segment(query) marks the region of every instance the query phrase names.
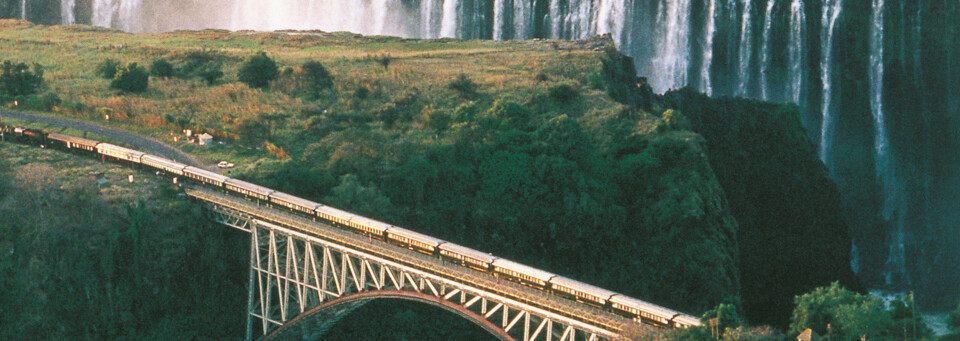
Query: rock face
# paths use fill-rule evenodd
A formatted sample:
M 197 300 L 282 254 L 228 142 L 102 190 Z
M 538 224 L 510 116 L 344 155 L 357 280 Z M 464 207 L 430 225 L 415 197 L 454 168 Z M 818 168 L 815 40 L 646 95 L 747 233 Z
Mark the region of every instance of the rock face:
M 706 138 L 707 154 L 730 203 L 730 208 L 740 227 L 737 235 L 740 247 L 740 271 L 742 283 L 742 301 L 746 316 L 754 323 L 766 323 L 783 326 L 788 322 L 794 296 L 837 280 L 851 288 L 861 287 L 850 269 L 851 240 L 840 210 L 840 196 L 826 169 L 817 157 L 817 149 L 801 127 L 798 107 L 791 105 L 780 105 L 751 100 L 723 98 L 712 99 L 687 89 L 665 94 L 663 100 L 665 106 L 678 109 L 690 120 L 693 130 Z

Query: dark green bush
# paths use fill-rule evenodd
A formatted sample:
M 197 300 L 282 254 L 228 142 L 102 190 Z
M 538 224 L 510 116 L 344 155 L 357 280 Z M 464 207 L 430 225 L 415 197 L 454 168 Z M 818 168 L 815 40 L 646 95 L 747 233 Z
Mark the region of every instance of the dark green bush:
M 124 67 L 118 69 L 116 76 L 111 83 L 111 88 L 117 89 L 124 92 L 137 93 L 141 93 L 147 89 L 149 84 L 149 72 L 135 63 L 132 63 Z
M 563 103 L 565 104 L 570 102 L 577 98 L 579 94 L 575 88 L 568 84 L 561 84 L 559 85 L 553 86 L 549 89 L 548 93 L 550 98 L 557 102 Z
M 265 87 L 278 76 L 279 72 L 277 64 L 263 52 L 259 53 L 249 58 L 241 67 L 238 73 L 238 78 L 241 82 L 245 83 L 254 88 L 261 88 Z
M 170 62 L 163 58 L 154 61 L 150 68 L 151 74 L 158 77 L 167 78 L 173 76 L 175 71 L 173 66 Z
M 26 63 L 15 63 L 8 61 L 4 61 L 0 67 L 0 93 L 6 94 L 12 96 L 21 96 L 30 95 L 38 92 L 43 83 L 43 68 L 38 64 L 34 64 L 32 72 Z
M 207 63 L 202 66 L 197 72 L 197 76 L 198 76 L 205 81 L 207 85 L 212 85 L 216 84 L 218 80 L 222 78 L 224 74 L 221 69 L 221 63 Z
M 95 71 L 97 75 L 104 79 L 113 79 L 116 75 L 120 66 L 117 62 L 111 59 L 107 59 L 98 64 Z
M 471 80 L 464 74 L 459 74 L 456 79 L 455 79 L 448 84 L 448 88 L 449 88 L 457 92 L 462 96 L 468 98 L 472 98 L 476 96 L 477 92 L 477 87 L 475 83 Z

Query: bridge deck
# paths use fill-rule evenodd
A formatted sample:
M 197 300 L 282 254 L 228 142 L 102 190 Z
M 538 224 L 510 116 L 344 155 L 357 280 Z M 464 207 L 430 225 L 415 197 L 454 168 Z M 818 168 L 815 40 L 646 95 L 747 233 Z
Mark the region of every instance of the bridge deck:
M 544 309 L 613 331 L 622 332 L 625 328 L 635 330 L 639 327 L 638 323 L 607 311 L 556 296 L 508 281 L 499 279 L 489 274 L 446 262 L 436 258 L 388 244 L 382 241 L 355 233 L 281 210 L 260 206 L 248 200 L 209 189 L 193 187 L 186 190 L 187 195 L 197 199 L 243 212 L 252 216 L 284 225 L 292 230 L 313 236 L 348 247 L 367 252 L 454 280 Z M 655 328 L 644 325 L 644 329 Z

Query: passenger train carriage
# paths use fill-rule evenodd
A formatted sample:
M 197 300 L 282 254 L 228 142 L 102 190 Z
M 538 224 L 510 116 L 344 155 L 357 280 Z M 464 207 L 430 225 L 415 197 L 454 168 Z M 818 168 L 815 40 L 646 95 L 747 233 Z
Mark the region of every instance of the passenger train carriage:
M 277 191 L 275 191 L 269 188 L 261 186 L 244 181 L 232 178 L 230 178 L 223 183 L 226 189 L 246 196 L 265 201 L 269 200 L 269 195 Z
M 576 300 L 598 307 L 604 307 L 610 297 L 616 295 L 617 293 L 601 288 L 560 276 L 555 276 L 550 280 L 551 288 L 554 292 L 560 293 L 561 296 L 567 296 Z
M 312 215 L 320 204 L 315 202 L 304 199 L 281 192 L 274 192 L 269 195 L 270 202 L 287 208 L 296 211 Z
M 444 242 L 444 241 L 434 237 L 422 234 L 402 228 L 392 226 L 386 230 L 387 238 L 389 241 L 393 241 L 413 250 L 427 254 L 433 255 L 438 245 Z
M 101 142 L 92 140 L 76 137 L 55 133 L 49 133 L 47 136 L 48 140 L 53 141 L 50 143 L 60 143 L 64 148 L 71 149 L 79 149 L 92 152 L 96 150 L 96 146 Z
M 470 267 L 478 270 L 487 271 L 491 270 L 492 262 L 498 258 L 490 254 L 489 254 L 466 247 L 447 242 L 439 245 L 439 252 L 442 257 L 444 257 L 459 261 L 462 265 Z
M 140 164 L 141 162 L 141 158 L 145 153 L 135 150 L 122 147 L 107 143 L 100 143 L 96 145 L 97 152 L 103 156 L 108 156 L 123 161 L 127 161 Z
M 230 178 L 211 171 L 206 170 L 191 166 L 186 166 L 183 170 L 185 176 L 191 179 L 218 187 L 223 187 L 224 183 Z
M 285 208 L 295 212 L 324 220 L 354 231 L 372 236 L 386 242 L 446 260 L 451 260 L 463 266 L 554 294 L 611 311 L 639 322 L 675 328 L 682 328 L 700 325 L 700 321 L 694 317 L 607 290 L 453 243 L 328 206 L 248 182 L 230 178 L 214 172 L 190 166 L 157 156 L 107 143 L 55 133 L 45 134 L 41 131 L 15 127 L 0 126 L 3 132 L 13 132 L 16 140 L 28 143 L 43 145 L 47 143 L 68 150 L 80 150 L 99 153 L 102 159 L 109 158 L 139 164 L 171 174 L 184 176 L 197 182 Z
M 141 157 L 141 163 L 146 166 L 152 167 L 164 172 L 181 176 L 184 175 L 184 170 L 187 166 L 183 164 L 164 158 L 148 154 L 146 154 Z
M 506 259 L 498 258 L 492 262 L 493 268 L 495 273 L 517 281 L 523 284 L 535 287 L 541 289 L 546 289 L 548 281 L 555 276 L 554 274 Z

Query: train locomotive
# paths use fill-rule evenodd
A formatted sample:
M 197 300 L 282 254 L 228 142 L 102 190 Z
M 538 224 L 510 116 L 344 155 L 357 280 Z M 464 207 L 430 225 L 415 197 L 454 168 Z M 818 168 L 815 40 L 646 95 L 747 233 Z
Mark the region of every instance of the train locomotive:
M 285 208 L 295 213 L 324 221 L 339 227 L 456 264 L 572 300 L 606 310 L 642 323 L 671 328 L 682 328 L 700 325 L 700 321 L 695 317 L 607 290 L 443 240 L 268 188 L 203 169 L 183 164 L 166 158 L 103 142 L 61 134 L 17 127 L 1 126 L 0 130 L 13 141 L 45 147 L 49 146 L 72 152 L 96 155 L 103 160 L 113 160 L 123 163 L 139 165 L 157 172 L 185 178 L 197 185 L 211 187 L 236 194 L 258 203 Z

